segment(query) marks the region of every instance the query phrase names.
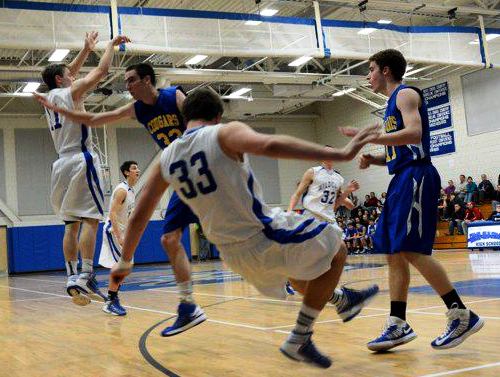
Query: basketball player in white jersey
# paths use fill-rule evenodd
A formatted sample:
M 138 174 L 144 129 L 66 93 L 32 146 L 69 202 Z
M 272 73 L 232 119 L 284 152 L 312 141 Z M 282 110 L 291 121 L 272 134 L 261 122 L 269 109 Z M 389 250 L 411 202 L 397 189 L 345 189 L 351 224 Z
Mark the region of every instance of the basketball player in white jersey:
M 102 217 L 103 194 L 100 185 L 100 162 L 91 145 L 91 130 L 86 125 L 74 122 L 62 114 L 46 109 L 47 120 L 56 151 L 59 157 L 52 166 L 51 185 L 51 203 L 55 212 L 65 223 L 65 231 L 63 241 L 63 248 L 67 273 L 67 291 L 76 305 L 87 305 L 92 298 L 104 301 L 104 297 L 98 289 L 93 271 L 93 262 L 96 234 L 99 221 Z M 69 65 L 57 64 L 47 66 L 42 73 L 43 80 L 49 89 L 47 99 L 63 108 L 83 110 L 83 98 L 87 92 L 97 87 L 98 83 L 107 75 L 114 52 L 114 47 L 129 41 L 127 37 L 119 36 L 109 42 L 98 66 L 81 79 L 74 79 L 85 59 L 96 44 L 98 36 L 95 31 L 87 35 L 83 52 L 79 54 L 75 62 Z M 79 276 L 77 271 L 78 257 L 78 250 L 80 250 L 82 259 L 82 270 Z M 82 228 L 79 240 L 80 227 Z
M 320 221 L 325 221 L 331 223 L 336 223 L 336 210 L 339 206 L 343 205 L 349 209 L 354 208 L 354 204 L 348 198 L 349 194 L 359 189 L 359 183 L 353 179 L 343 191 L 344 178 L 338 172 L 333 169 L 333 161 L 323 160 L 320 166 L 311 167 L 305 172 L 296 190 L 291 197 L 288 209 L 289 212 L 293 210 L 301 198 L 304 209 L 304 215 L 315 218 Z M 362 302 L 368 303 L 378 292 L 378 286 L 372 285 L 367 289 L 358 291 L 344 287 L 336 290 L 330 301 L 330 302 L 336 306 L 338 313 L 344 322 L 351 321 L 361 310 L 361 306 L 353 307 L 347 303 L 355 302 L 358 304 Z M 287 293 L 293 292 L 287 282 Z M 327 144 L 327 148 L 333 148 Z
M 111 196 L 109 213 L 103 228 L 103 239 L 99 257 L 99 264 L 104 267 L 111 268 L 120 259 L 125 231 L 128 223 L 128 219 L 135 205 L 135 194 L 134 187 L 138 180 L 140 175 L 140 171 L 136 161 L 125 161 L 120 168 L 125 180 L 116 186 Z M 120 303 L 118 296 L 118 292 L 120 285 L 110 278 L 108 288 L 108 299 L 106 303 L 103 307 L 103 311 L 110 314 L 118 316 L 126 315 L 126 310 Z
M 112 276 L 120 282 L 132 269 L 132 257 L 148 221 L 167 187 L 171 184 L 181 198 L 198 217 L 208 239 L 218 247 L 227 265 L 253 285 L 263 294 L 280 298 L 285 297 L 284 285 L 287 280 L 292 280 L 304 297 L 295 328 L 281 348 L 282 353 L 294 360 L 308 362 L 318 367 L 327 368 L 332 364 L 330 358 L 320 353 L 311 340 L 313 324 L 319 313 L 330 298 L 342 272 L 346 256 L 346 250 L 341 238 L 341 231 L 337 225 L 323 222 L 277 208 L 272 209 L 263 202 L 260 186 L 255 180 L 246 153 L 278 158 L 290 158 L 314 160 L 349 160 L 354 158 L 363 145 L 378 138 L 379 134 L 375 127 L 365 129 L 343 149 L 337 150 L 283 135 L 260 135 L 242 122 L 220 123 L 223 110 L 221 99 L 209 89 L 199 89 L 188 95 L 183 107 L 183 115 L 187 125 L 187 131 L 162 152 L 160 162 L 156 163 L 135 209 L 130 219 L 124 242 L 122 257 L 113 269 Z

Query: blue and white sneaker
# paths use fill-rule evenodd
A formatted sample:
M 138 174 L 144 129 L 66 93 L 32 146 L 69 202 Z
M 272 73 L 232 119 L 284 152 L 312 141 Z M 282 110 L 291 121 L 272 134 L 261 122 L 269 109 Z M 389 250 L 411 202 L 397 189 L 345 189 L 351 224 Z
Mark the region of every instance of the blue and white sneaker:
M 394 316 L 389 316 L 382 333 L 379 337 L 371 341 L 367 345 L 368 349 L 379 352 L 382 351 L 386 351 L 390 349 L 407 343 L 415 339 L 417 336 L 416 334 L 406 321 Z
M 298 334 L 292 331 L 289 337 L 280 348 L 280 351 L 289 358 L 295 361 L 308 363 L 320 368 L 328 368 L 331 366 L 332 362 L 330 358 L 319 351 L 311 340 L 312 332 L 304 334 Z
M 78 277 L 78 279 L 72 284 L 67 284 L 67 293 L 73 298 L 73 302 L 78 305 L 87 305 L 92 300 L 102 302 L 106 302 L 107 300 L 106 296 L 99 290 L 97 285 L 97 281 L 95 277 L 95 272 L 82 272 Z M 78 296 L 86 297 L 86 299 L 81 297 Z
M 198 305 L 190 303 L 185 303 L 181 302 L 178 307 L 178 316 L 174 324 L 164 329 L 161 333 L 162 336 L 167 337 L 176 335 L 185 331 L 205 321 L 207 318 L 203 310 Z
M 452 308 L 445 314 L 448 318 L 447 326 L 443 334 L 436 338 L 430 345 L 435 349 L 447 349 L 455 347 L 462 343 L 467 338 L 471 335 L 479 331 L 484 325 L 484 320 L 482 319 L 469 309 L 464 309 Z
M 351 289 L 344 287 L 341 288 L 342 293 L 342 297 L 338 301 L 334 303 L 332 298 L 331 302 L 336 306 L 337 312 L 339 316 L 343 322 L 347 322 L 351 320 L 355 317 L 361 312 L 362 308 L 366 306 L 374 297 L 378 293 L 379 289 L 378 285 L 374 285 L 362 290 L 357 290 Z
M 103 311 L 109 314 L 117 316 L 124 316 L 127 314 L 126 309 L 122 306 L 121 305 L 118 297 L 114 299 L 107 301 L 103 307 L 102 308 Z
M 291 284 L 288 280 L 285 285 L 285 289 L 288 295 L 295 295 L 295 291 L 291 285 Z
M 81 306 L 85 306 L 89 304 L 90 304 L 91 300 L 86 296 L 82 294 L 76 289 L 73 287 L 75 286 L 79 276 L 77 274 L 68 276 L 66 287 L 68 295 L 72 297 L 72 302 L 77 305 Z

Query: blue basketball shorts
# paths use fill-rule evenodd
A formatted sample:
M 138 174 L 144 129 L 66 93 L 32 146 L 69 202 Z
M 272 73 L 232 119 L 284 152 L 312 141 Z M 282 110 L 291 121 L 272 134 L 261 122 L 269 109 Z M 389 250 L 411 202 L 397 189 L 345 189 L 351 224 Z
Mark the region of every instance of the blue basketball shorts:
M 440 175 L 431 163 L 421 163 L 408 166 L 396 174 L 390 182 L 384 207 L 378 221 L 373 241 L 375 252 L 385 254 L 392 254 L 404 251 L 415 252 L 427 255 L 431 255 L 435 236 L 437 221 L 437 209 L 441 186 Z
M 191 210 L 179 197 L 175 191 L 169 201 L 166 212 L 164 222 L 163 230 L 163 234 L 171 232 L 178 229 L 183 229 L 190 224 L 195 223 L 200 223 L 197 217 Z

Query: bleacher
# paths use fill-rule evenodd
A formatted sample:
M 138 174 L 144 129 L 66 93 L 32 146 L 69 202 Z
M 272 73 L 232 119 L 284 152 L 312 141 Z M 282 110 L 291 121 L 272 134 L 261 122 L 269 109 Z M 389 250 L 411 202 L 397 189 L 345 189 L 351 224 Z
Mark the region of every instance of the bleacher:
M 465 235 L 459 235 L 449 236 L 445 234 L 448 233 L 448 221 L 439 221 L 436 234 L 436 238 L 434 244 L 434 249 L 463 249 L 467 248 L 467 243 Z M 479 208 L 485 219 L 487 219 L 491 215 L 492 211 L 491 203 L 487 203 L 479 206 Z

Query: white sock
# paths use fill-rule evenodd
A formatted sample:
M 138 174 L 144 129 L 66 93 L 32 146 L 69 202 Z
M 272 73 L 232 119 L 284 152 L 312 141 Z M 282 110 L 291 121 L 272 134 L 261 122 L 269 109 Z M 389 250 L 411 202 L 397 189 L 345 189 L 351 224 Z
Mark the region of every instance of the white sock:
M 82 272 L 85 273 L 89 273 L 93 271 L 93 260 L 91 259 L 82 259 Z
M 78 274 L 77 266 L 78 264 L 78 260 L 74 260 L 76 261 L 66 261 L 65 263 L 67 274 L 67 276 L 70 276 Z
M 321 311 L 309 307 L 303 303 L 301 307 L 300 311 L 298 315 L 295 327 L 293 330 L 294 333 L 299 334 L 304 334 L 312 331 L 313 324 Z
M 333 293 L 332 296 L 329 301 L 330 301 L 330 303 L 334 304 L 338 303 L 342 299 L 343 293 L 344 292 L 340 289 L 336 288 Z
M 180 301 L 186 303 L 194 303 L 194 300 L 192 296 L 193 290 L 192 285 L 192 281 L 190 280 L 185 282 L 179 283 L 177 283 L 178 290 Z

